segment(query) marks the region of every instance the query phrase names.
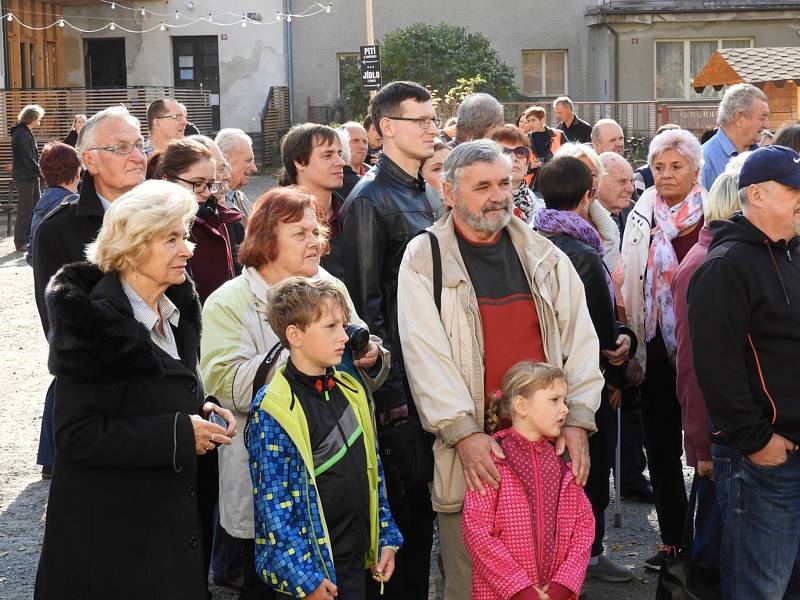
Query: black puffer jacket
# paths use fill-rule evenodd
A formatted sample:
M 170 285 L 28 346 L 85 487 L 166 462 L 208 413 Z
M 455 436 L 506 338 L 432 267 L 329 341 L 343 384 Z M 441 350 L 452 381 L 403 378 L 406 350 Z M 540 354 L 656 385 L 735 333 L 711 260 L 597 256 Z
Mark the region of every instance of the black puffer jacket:
M 20 122 L 10 128 L 12 143 L 12 177 L 16 180 L 27 182 L 32 182 L 36 181 L 40 174 L 39 163 L 39 157 L 36 140 L 30 128 L 26 125 Z
M 800 363 L 800 244 L 797 237 L 789 241 L 773 242 L 743 216 L 737 214 L 729 221 L 713 221 L 710 225 L 714 235 L 707 256 L 693 276 L 688 291 L 689 310 L 688 314 L 696 374 L 713 424 L 712 441 L 737 449 L 744 455 L 752 454 L 765 446 L 773 433 L 778 433 L 796 443 L 800 443 L 800 404 L 798 400 L 797 367 Z
M 358 313 L 368 325 L 372 333 L 382 338 L 383 344 L 392 354 L 392 364 L 389 376 L 384 384 L 374 395 L 380 412 L 410 402 L 397 324 L 397 285 L 399 268 L 408 242 L 420 232 L 430 226 L 441 214 L 440 202 L 434 190 L 426 185 L 422 176 L 412 177 L 404 171 L 384 153 L 375 167 L 362 177 L 347 199 L 340 212 L 342 262 L 345 266 L 344 280 Z

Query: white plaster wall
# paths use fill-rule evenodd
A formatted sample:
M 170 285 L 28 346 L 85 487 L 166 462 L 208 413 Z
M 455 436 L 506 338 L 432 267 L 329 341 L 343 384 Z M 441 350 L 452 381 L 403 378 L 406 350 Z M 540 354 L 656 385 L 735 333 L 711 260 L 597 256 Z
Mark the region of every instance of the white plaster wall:
M 237 127 L 249 132 L 260 131 L 260 114 L 271 86 L 286 85 L 286 68 L 283 24 L 275 22 L 275 14 L 281 7 L 281 0 L 193 0 L 194 10 L 187 9 L 187 0 L 144 2 L 144 7 L 155 12 L 173 14 L 177 9 L 183 14 L 198 17 L 230 11 L 238 15 L 250 12 L 260 12 L 264 25 L 249 24 L 243 29 L 237 16 L 219 14 L 214 21 L 237 24 L 225 27 L 202 22 L 183 28 L 171 28 L 163 32 L 159 30 L 144 34 L 126 33 L 120 30 L 89 34 L 80 33 L 68 28 L 64 29 L 65 57 L 65 85 L 85 86 L 82 39 L 102 37 L 125 37 L 129 86 L 160 85 L 172 86 L 174 80 L 171 36 L 218 35 L 220 83 L 220 127 Z M 111 19 L 129 29 L 145 29 L 159 24 L 161 19 L 119 9 L 113 10 L 107 6 L 65 7 L 65 17 L 82 29 L 96 28 Z M 179 24 L 187 21 L 173 18 L 164 18 L 166 24 Z M 127 6 L 141 6 L 137 3 L 126 2 Z M 135 20 L 122 22 L 123 18 Z

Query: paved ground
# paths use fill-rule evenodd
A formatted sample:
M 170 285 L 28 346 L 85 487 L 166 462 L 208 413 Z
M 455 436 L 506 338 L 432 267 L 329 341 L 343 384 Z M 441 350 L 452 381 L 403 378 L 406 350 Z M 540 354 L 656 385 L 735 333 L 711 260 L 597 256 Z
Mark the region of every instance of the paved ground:
M 44 526 L 48 488 L 48 483 L 41 480 L 35 463 L 44 395 L 49 382 L 46 366 L 46 344 L 39 322 L 32 291 L 32 273 L 21 254 L 14 252 L 12 237 L 0 237 L 0 336 L 3 360 L 0 370 L 0 599 L 19 600 L 31 598 Z M 616 529 L 610 526 L 613 521 L 612 510 L 608 513 L 607 552 L 612 558 L 635 569 L 636 577 L 631 583 L 611 584 L 589 581 L 586 588 L 590 600 L 640 600 L 654 598 L 656 578 L 642 569 L 642 561 L 653 553 L 658 542 L 656 517 L 651 505 L 622 502 L 622 528 Z M 272 184 L 268 178 L 254 178 L 247 190 L 248 195 L 253 201 Z M 439 599 L 441 583 L 434 567 L 431 600 Z M 233 600 L 236 596 L 226 590 L 214 589 L 215 600 Z M 0 220 L 0 232 L 5 233 L 5 223 Z

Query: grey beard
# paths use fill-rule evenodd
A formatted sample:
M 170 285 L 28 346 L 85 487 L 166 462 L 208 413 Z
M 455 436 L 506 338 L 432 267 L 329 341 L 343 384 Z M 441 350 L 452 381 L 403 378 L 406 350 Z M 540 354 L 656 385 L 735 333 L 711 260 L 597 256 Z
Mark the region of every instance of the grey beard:
M 501 218 L 497 220 L 491 220 L 486 217 L 484 211 L 481 211 L 480 215 L 476 216 L 466 211 L 463 206 L 457 203 L 454 209 L 468 225 L 477 231 L 488 233 L 495 233 L 507 226 L 513 216 L 513 202 L 508 202 L 503 207 L 505 212 Z

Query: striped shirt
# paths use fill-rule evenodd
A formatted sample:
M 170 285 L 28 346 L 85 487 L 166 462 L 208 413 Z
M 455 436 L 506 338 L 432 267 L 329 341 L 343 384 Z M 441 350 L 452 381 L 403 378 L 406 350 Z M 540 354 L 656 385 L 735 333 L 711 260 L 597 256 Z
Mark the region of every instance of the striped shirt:
M 178 328 L 180 317 L 180 310 L 162 293 L 158 300 L 158 308 L 160 315 L 153 311 L 150 307 L 124 279 L 120 277 L 122 287 L 131 305 L 134 318 L 144 326 L 150 334 L 152 342 L 176 360 L 180 360 L 175 337 L 171 325 Z M 163 320 L 164 335 L 158 330 L 158 323 Z

